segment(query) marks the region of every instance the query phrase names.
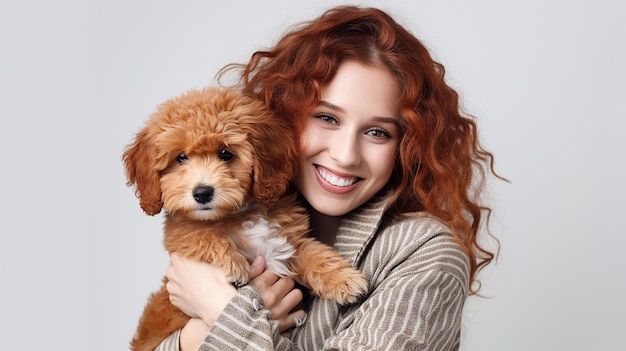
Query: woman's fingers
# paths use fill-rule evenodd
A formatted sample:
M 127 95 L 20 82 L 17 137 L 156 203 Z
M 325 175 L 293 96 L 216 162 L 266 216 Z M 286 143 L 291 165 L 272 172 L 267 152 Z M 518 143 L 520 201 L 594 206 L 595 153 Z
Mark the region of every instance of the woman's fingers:
M 249 275 L 249 279 L 252 280 L 256 278 L 264 272 L 265 268 L 265 260 L 263 256 L 257 256 L 251 264 L 250 266 Z
M 262 273 L 251 279 L 251 283 L 260 290 L 266 289 L 274 285 L 278 281 L 280 277 L 270 270 L 263 270 Z
M 290 337 L 291 331 L 295 328 L 300 327 L 304 322 L 306 318 L 306 314 L 303 310 L 299 310 L 294 312 L 287 315 L 283 320 L 279 320 L 279 331 L 283 336 Z
M 287 336 L 294 327 L 299 327 L 304 321 L 306 315 L 303 310 L 294 310 L 303 301 L 303 292 L 299 289 L 295 288 L 295 282 L 293 279 L 279 276 L 270 270 L 266 270 L 264 257 L 258 255 L 252 263 L 250 267 L 250 283 L 259 290 L 265 306 L 270 312 L 273 319 L 279 321 L 279 331 Z
M 280 321 L 285 319 L 292 310 L 301 302 L 303 298 L 303 294 L 301 290 L 292 288 L 269 309 L 273 318 Z

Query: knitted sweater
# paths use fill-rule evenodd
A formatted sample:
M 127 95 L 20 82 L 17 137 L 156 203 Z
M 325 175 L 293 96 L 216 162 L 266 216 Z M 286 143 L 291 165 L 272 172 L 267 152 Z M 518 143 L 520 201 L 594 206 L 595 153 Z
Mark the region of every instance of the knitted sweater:
M 199 350 L 385 350 L 459 350 L 462 308 L 468 295 L 469 267 L 468 258 L 454 240 L 448 228 L 435 218 L 421 212 L 392 219 L 383 215 L 387 196 L 377 196 L 345 217 L 341 223 L 334 247 L 341 255 L 348 259 L 367 276 L 369 283 L 368 293 L 359 302 L 346 306 L 318 298 L 313 299 L 304 324 L 294 330 L 290 339 L 281 336 L 277 329 L 277 322 L 271 320 L 270 312 L 263 307 L 260 293 L 250 285 L 242 287 L 220 315 Z M 176 331 L 160 344 L 156 351 L 178 351 L 180 331 Z

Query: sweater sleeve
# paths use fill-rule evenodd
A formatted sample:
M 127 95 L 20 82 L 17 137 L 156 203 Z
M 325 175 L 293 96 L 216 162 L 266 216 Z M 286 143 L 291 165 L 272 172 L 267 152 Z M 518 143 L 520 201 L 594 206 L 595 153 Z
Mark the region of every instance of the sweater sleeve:
M 161 342 L 154 351 L 180 351 L 179 344 L 180 346 L 180 337 L 181 329 L 178 329 Z
M 337 333 L 324 344 L 327 349 L 351 350 L 356 348 L 362 350 L 458 350 L 460 342 L 462 310 L 468 295 L 469 267 L 469 260 L 449 234 L 428 236 L 425 242 L 415 241 L 412 245 L 408 243 L 400 247 L 399 255 L 386 255 L 382 246 L 375 248 L 379 255 L 364 264 L 363 268 L 372 279 L 372 288 L 369 295 L 360 305 L 349 307 L 337 328 Z M 381 240 L 377 244 L 389 247 L 395 245 L 393 240 Z
M 458 350 L 460 345 L 462 311 L 468 294 L 469 260 L 449 233 L 442 232 L 440 227 L 421 221 L 405 221 L 380 233 L 360 262 L 359 268 L 368 276 L 370 286 L 367 294 L 360 302 L 346 306 L 338 306 L 331 302 L 315 299 L 304 326 L 296 330 L 293 340 L 306 350 L 375 350 L 379 351 L 412 350 L 428 350 L 449 351 Z
M 278 328 L 278 322 L 271 319 L 270 311 L 264 307 L 261 296 L 257 289 L 248 285 L 241 288 L 229 303 L 215 322 L 198 351 L 235 349 L 240 350 L 294 350 L 293 346 L 290 340 L 280 335 Z
M 278 322 L 271 319 L 271 314 L 264 306 L 259 292 L 253 286 L 247 285 L 239 289 L 237 293 L 224 309 L 205 338 L 198 351 L 217 350 L 277 350 L 286 351 L 295 349 L 290 340 L 280 335 L 278 328 Z M 179 351 L 180 337 L 180 328 L 166 338 L 154 351 Z
M 334 350 L 455 350 L 459 349 L 462 308 L 466 299 L 465 289 L 455 277 L 444 271 L 435 270 L 407 276 L 391 276 L 357 309 L 351 324 L 327 341 L 323 349 Z M 350 321 L 344 320 L 345 325 Z

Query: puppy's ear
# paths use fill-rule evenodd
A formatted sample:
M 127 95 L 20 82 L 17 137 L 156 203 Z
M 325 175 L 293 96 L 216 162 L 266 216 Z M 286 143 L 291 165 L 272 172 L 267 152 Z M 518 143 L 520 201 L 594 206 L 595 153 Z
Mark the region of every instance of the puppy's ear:
M 281 119 L 266 111 L 267 115 L 262 120 L 263 122 L 256 125 L 249 133 L 255 149 L 253 172 L 253 184 L 252 191 L 255 198 L 260 201 L 267 204 L 273 204 L 283 195 L 294 175 L 296 159 L 296 148 L 295 135 L 293 129 L 288 126 L 287 121 Z
M 151 215 L 157 215 L 161 210 L 163 205 L 160 184 L 160 175 L 158 170 L 155 166 L 155 149 L 153 140 L 148 134 L 148 129 L 146 128 L 138 133 L 133 144 L 128 146 L 123 155 L 127 178 L 127 186 L 136 186 L 135 193 L 140 201 L 140 205 L 146 214 Z

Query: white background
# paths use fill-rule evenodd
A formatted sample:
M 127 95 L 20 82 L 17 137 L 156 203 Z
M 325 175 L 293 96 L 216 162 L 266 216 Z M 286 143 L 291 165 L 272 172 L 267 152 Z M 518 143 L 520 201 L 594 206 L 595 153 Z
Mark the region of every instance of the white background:
M 1 143 L 0 282 L 0 350 L 126 350 L 148 294 L 159 286 L 169 259 L 161 247 L 161 218 L 144 216 L 131 189 L 126 187 L 121 158 L 123 150 L 159 103 L 190 88 L 213 84 L 213 75 L 226 63 L 245 61 L 253 51 L 270 46 L 291 25 L 314 17 L 335 2 L 251 1 L 36 1 L 3 0 L 0 6 L 0 138 Z M 448 82 L 460 92 L 465 110 L 477 117 L 483 144 L 496 155 L 496 169 L 512 183 L 493 182 L 488 196 L 495 210 L 491 229 L 503 244 L 499 261 L 482 272 L 484 298 L 470 297 L 465 311 L 462 350 L 623 350 L 626 308 L 624 206 L 625 141 L 626 11 L 622 1 L 364 1 L 361 2 L 385 9 L 421 39 L 448 70 Z

